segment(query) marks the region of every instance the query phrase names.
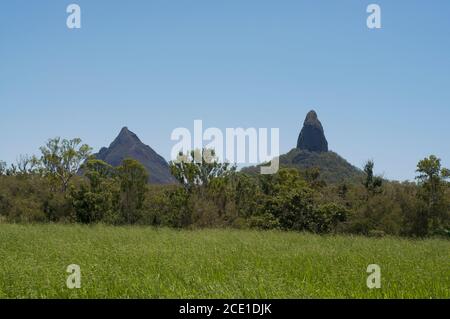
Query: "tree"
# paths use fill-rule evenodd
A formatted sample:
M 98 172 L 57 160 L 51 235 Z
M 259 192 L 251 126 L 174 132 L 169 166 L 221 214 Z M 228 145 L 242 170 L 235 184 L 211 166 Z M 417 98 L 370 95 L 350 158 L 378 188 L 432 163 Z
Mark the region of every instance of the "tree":
M 449 184 L 445 181 L 450 178 L 450 173 L 449 169 L 441 167 L 441 160 L 433 155 L 431 155 L 427 158 L 425 158 L 418 163 L 416 172 L 418 173 L 417 179 L 420 190 L 418 194 L 419 197 L 426 206 L 421 211 L 422 234 L 424 234 L 431 230 L 435 231 L 449 226 L 450 214 L 450 210 L 448 201 L 445 195 Z
M 40 163 L 39 159 L 35 156 L 22 155 L 17 159 L 16 163 L 16 167 L 15 171 L 20 175 L 29 175 L 35 173 L 38 169 Z
M 112 166 L 105 162 L 101 160 L 95 159 L 88 159 L 84 165 L 83 163 L 82 169 L 84 170 L 84 174 L 87 178 L 89 180 L 90 184 L 95 191 L 102 187 L 103 182 L 106 180 L 115 178 L 117 174 L 116 170 Z
M 370 161 L 367 161 L 364 167 L 364 171 L 366 175 L 365 182 L 364 180 L 363 184 L 367 191 L 369 195 L 372 195 L 381 191 L 381 189 L 383 181 L 381 177 L 379 176 L 375 176 L 373 171 L 374 167 L 374 163 L 372 160 L 368 160 Z
M 0 176 L 6 174 L 6 163 L 4 161 L 0 161 Z
M 81 139 L 77 138 L 71 140 L 61 139 L 58 137 L 48 141 L 46 145 L 40 148 L 42 155 L 40 161 L 43 167 L 43 173 L 50 178 L 53 182 L 59 186 L 62 192 L 66 192 L 69 182 L 78 171 L 83 162 L 90 156 L 91 148 L 85 144 L 80 145 L 81 143 Z
M 316 229 L 314 211 L 314 191 L 301 176 L 298 170 L 294 169 L 281 169 L 278 173 L 272 176 L 262 177 L 264 184 L 263 188 L 266 194 L 266 201 L 263 209 L 263 213 L 271 213 L 279 222 L 281 228 L 301 231 L 306 230 L 314 231 Z
M 345 201 L 347 199 L 347 195 L 349 191 L 349 188 L 346 182 L 341 182 L 343 183 L 339 184 L 337 189 L 339 198 Z
M 235 202 L 236 208 L 238 212 L 239 217 L 248 218 L 252 215 L 259 210 L 263 200 L 263 196 L 260 183 L 257 177 L 249 175 L 239 172 L 234 175 L 232 179 L 233 184 L 235 192 Z
M 197 150 L 193 151 L 189 154 L 180 153 L 177 160 L 170 163 L 171 174 L 184 186 L 184 188 L 190 192 L 196 187 L 202 186 L 207 187 L 208 185 L 213 179 L 227 176 L 235 171 L 235 167 L 231 167 L 229 163 L 219 163 L 215 154 L 214 150 L 203 149 L 201 153 Z
M 95 159 L 89 159 L 83 166 L 83 171 L 86 178 L 86 182 L 79 185 L 79 187 L 72 187 L 69 193 L 72 204 L 75 210 L 76 220 L 82 223 L 89 223 L 103 221 L 111 223 L 118 223 L 119 211 L 118 205 L 119 199 L 120 187 L 113 167 L 103 161 Z
M 302 172 L 305 180 L 306 180 L 313 189 L 320 189 L 326 187 L 326 182 L 320 178 L 320 168 L 318 167 L 312 167 L 306 169 Z
M 135 223 L 139 218 L 144 204 L 146 191 L 147 189 L 148 173 L 143 165 L 137 161 L 132 159 L 125 159 L 117 170 L 120 183 L 121 196 L 120 194 L 121 202 L 121 210 L 123 219 L 127 223 Z
M 338 204 L 334 203 L 325 204 L 321 205 L 316 209 L 315 216 L 316 232 L 321 233 L 328 233 L 336 229 L 339 223 L 347 221 L 348 210 L 344 207 Z
M 180 212 L 176 220 L 185 225 L 189 223 L 199 227 L 204 227 L 230 223 L 234 220 L 236 213 L 234 201 L 235 197 L 234 184 L 231 179 L 235 172 L 235 167 L 227 163 L 220 163 L 215 155 L 214 150 L 206 149 L 201 150 L 196 150 L 186 154 L 180 153 L 176 161 L 170 163 L 171 172 L 183 187 L 175 191 L 172 195 L 176 200 L 174 209 Z

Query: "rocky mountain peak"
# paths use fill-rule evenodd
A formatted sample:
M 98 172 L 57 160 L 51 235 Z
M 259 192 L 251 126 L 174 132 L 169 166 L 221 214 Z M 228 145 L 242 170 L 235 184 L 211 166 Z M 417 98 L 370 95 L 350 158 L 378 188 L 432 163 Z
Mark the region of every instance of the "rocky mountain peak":
M 306 117 L 305 120 L 306 123 L 314 124 L 314 123 L 318 122 L 319 125 L 321 125 L 320 121 L 318 119 L 317 113 L 313 110 L 312 110 L 308 112 Z
M 297 148 L 303 150 L 307 150 L 313 152 L 328 152 L 328 143 L 326 139 L 322 125 L 318 118 L 317 113 L 312 109 L 307 115 L 304 122 L 303 127 L 300 133 L 297 144 Z
M 109 147 L 102 147 L 98 153 L 94 155 L 97 159 L 103 160 L 113 166 L 120 166 L 125 158 L 131 158 L 136 160 L 143 164 L 149 173 L 149 182 L 156 184 L 168 184 L 175 183 L 175 178 L 171 175 L 169 167 L 167 162 L 149 146 L 142 143 L 138 136 L 126 127 L 123 127 L 118 135 L 110 145 Z
M 137 144 L 142 143 L 136 134 L 130 131 L 127 127 L 123 127 L 120 132 L 119 134 L 113 142 L 112 145 L 121 144 Z

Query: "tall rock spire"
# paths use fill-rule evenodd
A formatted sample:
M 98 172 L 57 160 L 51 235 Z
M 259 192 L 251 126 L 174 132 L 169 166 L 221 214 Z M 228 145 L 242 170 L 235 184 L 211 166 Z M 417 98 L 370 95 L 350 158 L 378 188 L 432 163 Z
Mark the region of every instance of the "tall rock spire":
M 312 109 L 307 115 L 304 122 L 303 127 L 300 133 L 297 144 L 298 149 L 306 150 L 314 152 L 328 152 L 328 143 L 325 137 L 324 131 L 321 123 L 318 118 L 317 113 Z

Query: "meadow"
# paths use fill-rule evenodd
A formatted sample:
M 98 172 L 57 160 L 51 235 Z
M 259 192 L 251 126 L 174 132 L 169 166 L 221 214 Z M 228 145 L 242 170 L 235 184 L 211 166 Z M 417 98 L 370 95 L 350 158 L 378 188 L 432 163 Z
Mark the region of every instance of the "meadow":
M 132 226 L 127 227 L 44 224 L 39 225 L 0 224 L 0 298 L 450 298 L 450 241 L 443 239 L 410 240 L 391 237 L 375 238 L 352 236 L 316 235 L 307 233 L 216 229 L 198 230 L 180 230 Z M 78 264 L 81 268 L 81 289 L 68 289 L 66 285 L 67 274 L 66 269 L 69 264 Z M 381 289 L 368 289 L 366 284 L 367 274 L 366 269 L 369 264 L 378 264 L 381 268 Z

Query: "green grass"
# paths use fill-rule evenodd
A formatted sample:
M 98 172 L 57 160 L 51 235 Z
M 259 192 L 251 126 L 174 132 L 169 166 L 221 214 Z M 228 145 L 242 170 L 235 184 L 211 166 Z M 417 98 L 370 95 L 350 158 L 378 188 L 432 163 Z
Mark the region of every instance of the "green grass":
M 433 239 L 425 240 L 411 240 L 392 238 L 379 239 L 347 236 L 322 236 L 285 232 L 270 232 L 227 230 L 180 231 L 139 227 L 80 226 L 76 225 L 16 225 L 0 224 L 0 298 L 7 298 L 450 298 L 450 281 L 449 277 L 450 241 Z M 382 274 L 382 289 L 369 290 L 366 285 L 367 266 L 374 263 L 380 265 Z M 70 264 L 81 265 L 82 288 L 70 290 L 66 286 L 66 267 Z

